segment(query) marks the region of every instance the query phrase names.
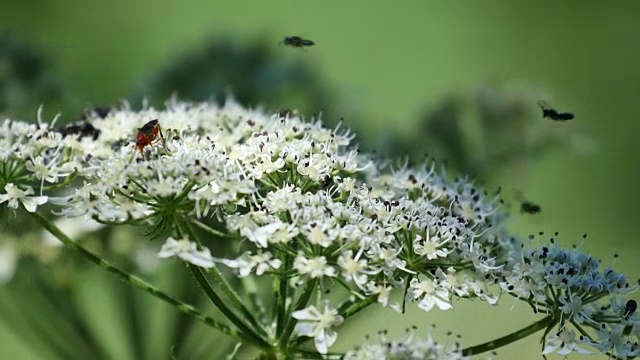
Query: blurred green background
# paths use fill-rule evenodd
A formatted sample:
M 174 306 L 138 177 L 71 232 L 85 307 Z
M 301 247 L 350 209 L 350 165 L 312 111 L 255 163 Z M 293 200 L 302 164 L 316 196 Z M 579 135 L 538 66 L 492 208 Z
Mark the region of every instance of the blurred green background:
M 516 187 L 542 206 L 542 214 L 533 218 L 514 213 L 513 230 L 523 236 L 536 231 L 560 232 L 560 242 L 567 246 L 578 242 L 583 233 L 590 234 L 582 249 L 611 262 L 614 253 L 622 254 L 615 267 L 633 279 L 639 276 L 637 222 L 640 217 L 640 166 L 639 162 L 640 104 L 640 3 L 632 1 L 600 2 L 539 0 L 535 2 L 498 1 L 472 2 L 407 1 L 395 4 L 385 1 L 355 2 L 323 1 L 108 1 L 52 0 L 1 1 L 0 32 L 9 33 L 38 50 L 46 61 L 46 76 L 62 90 L 36 92 L 32 109 L 18 108 L 15 116 L 34 118 L 38 104 L 44 103 L 46 115 L 62 111 L 63 120 L 72 120 L 86 105 L 118 104 L 122 98 L 138 99 L 144 90 L 157 95 L 152 79 L 188 53 L 207 48 L 209 43 L 224 42 L 239 47 L 264 45 L 269 58 L 277 64 L 301 64 L 312 70 L 289 73 L 286 66 L 278 70 L 304 80 L 282 85 L 290 93 L 307 82 L 309 86 L 307 98 L 272 94 L 269 87 L 245 98 L 252 104 L 264 97 L 273 111 L 277 106 L 302 109 L 307 116 L 323 107 L 331 124 L 344 115 L 346 124 L 358 131 L 358 139 L 369 151 L 381 147 L 388 133 L 401 138 L 422 132 L 424 111 L 437 107 L 450 93 L 470 93 L 486 82 L 517 82 L 542 90 L 559 110 L 575 111 L 575 121 L 557 126 L 566 132 L 568 126 L 593 138 L 594 150 L 588 156 L 560 147 L 543 153 L 527 164 L 526 173 L 507 165 L 481 177 L 490 189 L 501 184 L 506 191 Z M 367 311 L 340 338 L 335 350 L 343 349 L 384 327 L 396 334 L 413 323 L 425 329 L 434 322 L 442 332 L 462 333 L 463 344 L 469 346 L 510 332 L 535 319 L 521 303 L 513 311 L 507 298 L 500 308 L 460 303 L 451 314 L 406 314 L 403 323 L 390 324 L 386 312 Z M 4 322 L 0 321 L 0 359 L 46 359 Z M 99 272 L 93 276 L 108 288 L 84 290 L 88 314 L 113 306 L 107 289 L 127 286 Z M 500 350 L 498 358 L 540 359 L 536 336 Z M 297 34 L 314 40 L 317 45 L 305 51 L 277 46 L 284 36 Z M 107 337 L 115 349 L 122 340 L 115 321 L 95 331 L 98 337 Z M 235 69 L 227 82 L 242 82 L 243 72 Z

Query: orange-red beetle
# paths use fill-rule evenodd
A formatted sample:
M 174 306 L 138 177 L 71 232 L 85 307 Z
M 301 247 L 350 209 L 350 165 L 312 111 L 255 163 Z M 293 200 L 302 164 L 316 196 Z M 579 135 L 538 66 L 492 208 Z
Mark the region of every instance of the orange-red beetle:
M 140 128 L 137 135 L 136 145 L 144 159 L 144 148 L 147 146 L 152 144 L 156 139 L 159 134 L 160 138 L 164 147 L 168 151 L 164 137 L 161 130 L 160 125 L 157 119 L 150 121 Z

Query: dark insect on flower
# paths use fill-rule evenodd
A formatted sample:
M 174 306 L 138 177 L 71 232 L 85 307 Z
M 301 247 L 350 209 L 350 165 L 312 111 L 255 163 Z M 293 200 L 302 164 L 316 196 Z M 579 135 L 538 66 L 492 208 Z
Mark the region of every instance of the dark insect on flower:
M 556 121 L 566 121 L 570 120 L 574 118 L 574 114 L 566 112 L 565 113 L 561 113 L 550 107 L 546 102 L 542 101 L 538 101 L 537 104 L 542 109 L 543 113 L 543 118 L 549 118 Z
M 298 48 L 302 48 L 306 47 L 313 46 L 316 44 L 311 40 L 304 39 L 298 36 L 288 36 L 278 44 L 283 44 L 286 46 Z
M 638 305 L 636 301 L 632 299 L 631 299 L 629 300 L 628 300 L 625 306 L 625 310 L 624 317 L 626 319 L 628 319 L 629 316 L 636 312 L 637 308 Z
M 100 134 L 100 130 L 95 128 L 92 124 L 86 121 L 79 121 L 74 123 L 68 124 L 60 128 L 61 129 L 57 131 L 62 134 L 63 138 L 72 135 L 78 135 L 78 139 L 85 137 L 90 137 L 96 141 Z
M 72 135 L 78 135 L 78 139 L 85 137 L 90 137 L 94 140 L 97 140 L 100 134 L 100 130 L 95 128 L 89 121 L 91 119 L 104 119 L 113 109 L 109 107 L 94 107 L 83 110 L 79 116 L 77 121 L 66 125 L 60 128 L 58 132 L 62 134 L 63 138 Z
M 144 148 L 149 145 L 153 143 L 159 135 L 162 142 L 164 148 L 168 151 L 164 137 L 161 130 L 160 125 L 157 119 L 149 121 L 143 127 L 139 128 L 136 140 L 136 146 L 140 151 L 142 156 L 144 157 Z
M 333 179 L 330 175 L 326 175 L 321 179 L 320 184 L 322 188 L 327 188 L 333 185 L 334 184 L 334 180 Z
M 541 206 L 525 199 L 521 192 L 515 190 L 516 197 L 521 204 L 520 207 L 520 212 L 522 213 L 526 213 L 531 215 L 535 215 L 540 213 L 541 211 Z

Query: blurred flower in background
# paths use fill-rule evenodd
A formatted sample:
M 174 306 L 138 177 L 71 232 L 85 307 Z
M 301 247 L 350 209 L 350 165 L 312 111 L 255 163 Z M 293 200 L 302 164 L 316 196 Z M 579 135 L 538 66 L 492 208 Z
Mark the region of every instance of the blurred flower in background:
M 49 106 L 54 105 L 64 100 L 64 93 L 60 82 L 56 79 L 44 54 L 34 47 L 11 34 L 0 34 L 0 116 L 16 118 L 32 118 L 35 110 L 41 104 L 45 103 Z

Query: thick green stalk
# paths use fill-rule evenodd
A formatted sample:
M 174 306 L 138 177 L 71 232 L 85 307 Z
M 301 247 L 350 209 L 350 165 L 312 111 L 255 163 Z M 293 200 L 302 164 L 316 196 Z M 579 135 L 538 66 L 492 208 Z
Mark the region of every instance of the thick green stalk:
M 221 290 L 224 295 L 231 303 L 231 307 L 242 314 L 254 329 L 251 332 L 257 335 L 258 333 L 266 336 L 266 331 L 253 314 L 245 305 L 238 295 L 231 287 L 216 267 L 208 268 L 208 272 L 213 278 L 213 283 L 215 287 Z M 191 239 L 199 244 L 202 244 L 188 222 L 185 221 L 184 224 L 181 228 L 186 232 L 190 239 Z M 201 287 L 205 284 L 201 283 Z
M 557 320 L 554 316 L 550 315 L 530 325 L 515 332 L 497 339 L 478 345 L 467 348 L 462 350 L 463 356 L 471 356 L 494 350 L 525 338 L 533 334 L 546 328 Z
M 206 277 L 202 268 L 191 264 L 187 264 L 192 273 L 199 284 L 206 294 L 214 304 L 243 334 L 241 338 L 259 346 L 263 348 L 267 348 L 270 347 L 269 343 L 263 339 L 250 327 L 244 323 L 244 321 L 233 312 L 216 293 Z
M 307 281 L 305 288 L 300 296 L 297 301 L 294 307 L 292 312 L 295 311 L 301 310 L 306 307 L 309 299 L 313 293 L 316 288 L 317 280 L 313 279 Z M 290 317 L 288 320 L 283 332 L 280 336 L 279 340 L 280 346 L 284 348 L 287 344 L 297 322 L 297 319 Z
M 284 331 L 286 320 L 285 318 L 287 313 L 286 304 L 286 300 L 288 296 L 288 291 L 289 287 L 288 280 L 288 274 L 284 273 L 276 276 L 274 284 L 274 293 L 276 298 L 274 302 L 276 322 L 276 336 L 280 337 Z M 289 268 L 290 256 L 285 253 L 281 254 L 283 267 L 285 270 Z
M 185 314 L 193 317 L 209 326 L 218 330 L 227 335 L 237 338 L 241 337 L 238 331 L 200 312 L 192 306 L 174 298 L 141 279 L 118 268 L 90 252 L 66 236 L 62 231 L 46 218 L 36 212 L 29 214 L 50 233 L 63 243 L 68 248 L 78 253 L 84 258 L 117 276 L 121 279 L 166 302 L 174 306 L 179 311 Z

